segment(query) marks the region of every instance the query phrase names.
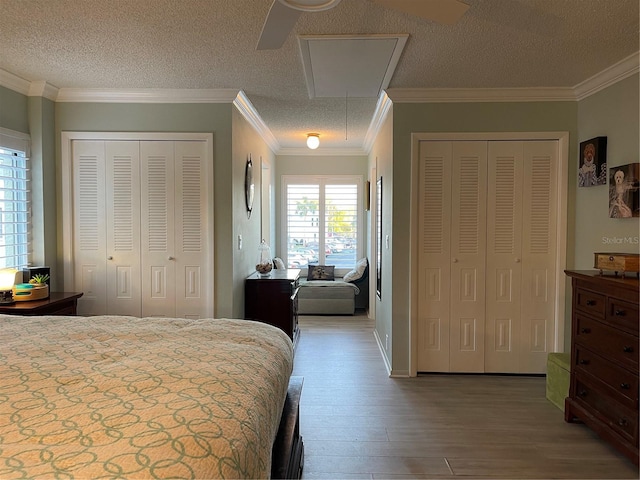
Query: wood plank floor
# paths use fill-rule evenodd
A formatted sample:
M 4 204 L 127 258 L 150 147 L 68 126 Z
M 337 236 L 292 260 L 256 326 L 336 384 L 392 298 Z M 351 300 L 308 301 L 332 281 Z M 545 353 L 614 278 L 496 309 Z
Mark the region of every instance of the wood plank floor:
M 373 334 L 373 322 L 362 315 L 351 317 L 300 316 L 301 335 L 295 358 L 294 375 L 305 376 L 301 403 L 301 431 L 305 446 L 304 479 L 552 479 L 635 479 L 639 477 L 637 467 L 602 441 L 584 425 L 564 423 L 562 411 L 546 400 L 544 377 L 464 375 L 431 375 L 402 379 L 388 377 Z

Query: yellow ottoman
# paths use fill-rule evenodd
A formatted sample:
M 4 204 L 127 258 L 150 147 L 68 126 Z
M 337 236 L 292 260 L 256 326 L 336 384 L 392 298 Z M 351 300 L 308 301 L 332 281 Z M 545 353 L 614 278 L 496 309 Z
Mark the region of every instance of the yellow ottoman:
M 564 411 L 565 399 L 568 395 L 569 391 L 570 377 L 570 365 L 571 357 L 570 353 L 549 353 L 547 363 L 546 386 L 546 398 L 563 411 Z

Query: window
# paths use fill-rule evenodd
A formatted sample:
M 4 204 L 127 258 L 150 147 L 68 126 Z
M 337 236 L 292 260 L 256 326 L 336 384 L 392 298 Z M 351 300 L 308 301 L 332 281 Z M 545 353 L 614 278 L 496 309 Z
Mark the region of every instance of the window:
M 29 178 L 28 137 L 22 134 L 1 129 L 0 134 L 0 268 L 13 267 L 19 269 L 28 266 L 30 258 L 30 201 Z
M 338 268 L 352 268 L 359 257 L 360 242 L 358 234 L 361 229 L 361 194 L 362 178 L 353 176 L 310 177 L 294 177 L 284 176 L 285 213 L 286 263 L 291 268 L 304 268 L 309 264 L 321 264 L 334 265 Z

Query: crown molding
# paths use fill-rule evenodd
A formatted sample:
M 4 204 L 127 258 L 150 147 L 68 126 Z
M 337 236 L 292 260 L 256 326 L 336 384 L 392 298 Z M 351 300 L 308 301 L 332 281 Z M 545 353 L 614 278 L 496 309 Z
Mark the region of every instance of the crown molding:
M 120 103 L 232 103 L 238 94 L 239 89 L 93 89 L 71 88 L 60 88 L 56 101 L 61 102 Z
M 31 82 L 5 70 L 0 69 L 0 85 L 16 92 L 24 95 L 28 95 Z
M 241 90 L 236 96 L 233 101 L 233 105 L 237 108 L 240 113 L 247 121 L 259 134 L 273 152 L 278 152 L 280 148 L 279 143 L 271 131 L 262 119 L 257 111 L 246 95 L 244 91 Z
M 28 96 L 38 97 L 42 97 L 46 98 L 55 102 L 59 93 L 59 89 L 53 85 L 49 84 L 45 81 L 32 81 L 29 86 Z
M 382 125 L 392 106 L 392 101 L 384 90 L 379 96 L 375 111 L 364 139 L 363 148 L 367 153 L 371 151 L 376 138 L 382 126 Z
M 576 101 L 575 95 L 572 87 L 539 87 L 537 88 L 452 88 L 432 89 L 410 88 L 393 88 L 386 90 L 387 94 L 394 103 L 455 103 L 494 102 L 527 102 L 550 101 Z
M 575 96 L 578 101 L 596 93 L 640 71 L 640 52 L 636 52 L 601 72 L 580 83 L 574 87 Z

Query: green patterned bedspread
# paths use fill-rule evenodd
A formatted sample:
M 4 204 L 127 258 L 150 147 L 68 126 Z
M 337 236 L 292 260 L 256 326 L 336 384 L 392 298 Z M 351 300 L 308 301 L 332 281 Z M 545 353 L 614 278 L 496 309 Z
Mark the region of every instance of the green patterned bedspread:
M 284 332 L 268 325 L 244 320 L 206 319 L 195 320 L 107 316 L 95 317 L 19 317 L 0 315 L 0 479 L 29 478 L 91 479 L 108 478 L 266 478 L 270 476 L 272 444 L 276 435 L 293 364 L 292 343 Z

